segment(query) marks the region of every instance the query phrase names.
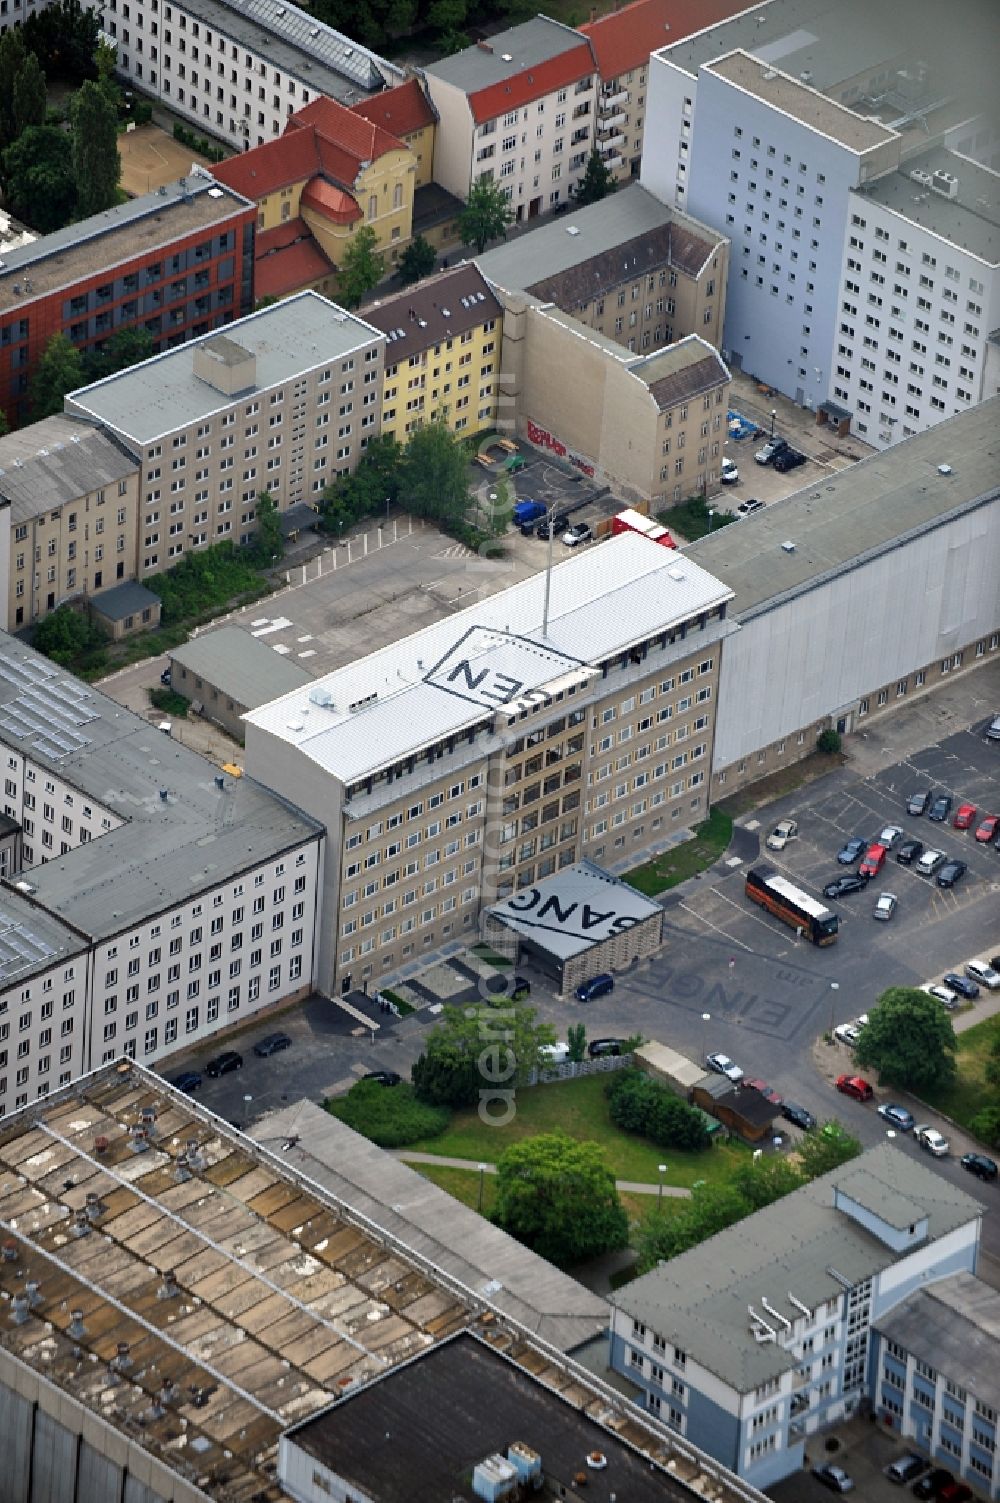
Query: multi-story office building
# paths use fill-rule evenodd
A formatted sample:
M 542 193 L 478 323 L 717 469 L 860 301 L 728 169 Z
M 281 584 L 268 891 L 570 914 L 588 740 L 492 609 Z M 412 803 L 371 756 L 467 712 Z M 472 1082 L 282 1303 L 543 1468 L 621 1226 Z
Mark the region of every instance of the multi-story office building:
M 590 44 L 578 31 L 540 15 L 428 66 L 424 71 L 429 95 L 439 120 L 434 171 L 436 182 L 465 200 L 473 183 L 482 180 L 498 182 L 508 197 L 517 222 L 535 217 L 568 202 L 584 171 L 594 141 L 598 72 Z
M 960 1273 L 975 1273 L 983 1206 L 926 1165 L 886 1144 L 823 1176 L 629 1284 L 613 1298 L 611 1366 L 636 1387 L 637 1402 L 761 1490 L 801 1468 L 808 1436 L 853 1412 L 878 1389 L 873 1328 L 913 1292 Z
M 244 5 L 225 0 L 174 0 L 162 7 L 158 0 L 96 0 L 104 31 L 117 48 L 117 71 L 144 93 L 162 101 L 170 110 L 240 150 L 280 135 L 289 116 L 303 105 L 323 96 L 351 105 L 404 81 L 402 70 L 287 0 L 250 0 Z
M 477 257 L 477 266 L 502 295 L 522 291 L 544 304 L 551 303 L 609 339 L 633 352 L 649 353 L 693 333 L 718 348 L 722 338 L 730 242 L 682 212 L 666 205 L 635 183 L 558 221 L 538 227 L 532 234 L 498 246 Z
M 724 342 L 732 362 L 810 409 L 830 404 L 837 420 L 850 413 L 867 442 L 879 447 L 955 413 L 996 389 L 998 373 L 988 337 L 1000 307 L 996 227 L 1000 211 L 997 174 L 955 150 L 980 138 L 961 75 L 940 51 L 923 52 L 929 38 L 918 27 L 901 38 L 896 19 L 854 0 L 832 9 L 821 0 L 771 0 L 654 53 L 650 65 L 643 184 L 724 232 L 733 242 Z M 989 51 L 1000 43 L 994 15 L 981 32 L 985 13 L 959 4 L 955 31 Z
M 7 636 L 0 634 L 0 752 L 4 766 L 4 815 L 21 827 L 20 865 L 0 899 L 0 1112 L 9 1111 L 124 1053 L 149 1063 L 276 1003 L 308 994 L 313 979 L 322 827 L 249 778 L 230 779 L 146 722 Z
M 433 417 L 442 417 L 452 431 L 475 433 L 495 424 L 502 335 L 502 306 L 475 264 L 469 263 L 451 269 L 403 290 L 399 295 L 365 307 L 367 320 L 386 335 L 384 386 L 382 401 L 382 431 L 402 442 L 416 429 Z
M 138 460 L 111 436 L 75 418 L 55 416 L 0 438 L 0 498 L 5 536 L 0 556 L 6 581 L 4 629 L 15 630 L 31 624 L 69 600 L 92 597 L 120 581 L 134 579 L 137 563 L 139 468 Z
M 52 335 L 63 333 L 81 353 L 99 352 L 118 329 L 139 328 L 151 334 L 154 350 L 167 349 L 247 314 L 253 306 L 254 207 L 245 198 L 197 173 L 174 184 L 112 208 L 4 254 L 0 269 L 0 404 L 12 427 L 30 417 L 28 395 L 30 380 Z
M 246 542 L 253 534 L 257 496 L 267 489 L 282 510 L 313 498 L 333 477 L 352 471 L 370 438 L 379 432 L 385 339 L 380 331 L 315 293 L 306 292 L 251 315 L 226 332 L 194 342 L 70 394 L 66 411 L 101 425 L 140 459 L 141 471 L 139 500 L 141 539 L 139 577 L 168 567 L 186 552 L 223 540 Z
M 584 857 L 612 868 L 634 865 L 639 851 L 662 849 L 706 813 L 719 658 L 729 594 L 711 575 L 639 535 L 623 533 L 552 569 L 550 587 L 543 573 L 320 679 L 310 691 L 285 696 L 246 715 L 246 769 L 271 787 L 293 789 L 301 806 L 321 812 L 328 831 L 323 903 L 327 919 L 318 979 L 322 990 L 346 991 L 472 934 L 481 907 Z

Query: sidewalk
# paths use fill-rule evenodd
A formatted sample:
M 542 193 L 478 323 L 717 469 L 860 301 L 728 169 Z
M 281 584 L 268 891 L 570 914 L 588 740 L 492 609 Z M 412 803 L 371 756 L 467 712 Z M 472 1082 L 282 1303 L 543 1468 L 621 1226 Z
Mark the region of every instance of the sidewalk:
M 392 1156 L 408 1164 L 424 1164 L 463 1170 L 473 1173 L 480 1171 L 490 1174 L 496 1174 L 497 1168 L 495 1164 L 402 1149 L 391 1150 Z M 692 1192 L 688 1188 L 621 1180 L 616 1180 L 616 1190 L 624 1193 L 658 1195 L 675 1198 L 690 1198 Z

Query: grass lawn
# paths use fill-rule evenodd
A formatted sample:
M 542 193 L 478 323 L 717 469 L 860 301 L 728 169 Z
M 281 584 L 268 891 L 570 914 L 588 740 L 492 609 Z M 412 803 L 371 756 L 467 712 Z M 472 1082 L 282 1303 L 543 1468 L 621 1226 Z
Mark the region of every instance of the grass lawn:
M 727 509 L 728 503 L 717 497 L 711 507 L 703 496 L 696 496 L 672 506 L 657 514 L 657 520 L 671 531 L 675 531 L 688 541 L 693 541 L 734 522 L 737 518 Z
M 624 880 L 644 894 L 653 897 L 713 865 L 728 847 L 732 834 L 733 821 L 730 815 L 715 807 L 710 813 L 709 818 L 697 827 L 694 838 L 676 845 L 653 860 L 625 874 Z
M 995 1016 L 957 1035 L 958 1051 L 956 1058 L 957 1074 L 953 1084 L 942 1090 L 925 1093 L 927 1103 L 966 1127 L 977 1113 L 989 1106 L 996 1106 L 1000 1097 L 997 1087 L 988 1083 L 985 1076 L 985 1068 L 995 1041 L 1000 1039 L 1000 1016 Z
M 479 1210 L 479 1174 L 477 1169 L 463 1170 L 445 1166 L 436 1166 L 425 1164 L 418 1164 L 410 1166 L 456 1199 L 473 1210 Z M 488 1216 L 492 1210 L 495 1200 L 496 1184 L 494 1175 L 483 1175 L 483 1198 L 482 1213 Z
M 438 1137 L 409 1145 L 412 1149 L 448 1157 L 495 1163 L 509 1143 L 560 1129 L 576 1139 L 597 1142 L 603 1150 L 606 1164 L 617 1179 L 657 1184 L 659 1162 L 669 1165 L 663 1182 L 688 1188 L 698 1179 L 713 1181 L 725 1178 L 749 1151 L 740 1144 L 721 1144 L 698 1153 L 662 1149 L 640 1138 L 621 1133 L 610 1120 L 603 1088 L 607 1077 L 600 1074 L 554 1084 L 523 1088 L 517 1092 L 515 1116 L 506 1127 L 494 1127 L 482 1122 L 476 1109 L 454 1114 L 451 1127 Z

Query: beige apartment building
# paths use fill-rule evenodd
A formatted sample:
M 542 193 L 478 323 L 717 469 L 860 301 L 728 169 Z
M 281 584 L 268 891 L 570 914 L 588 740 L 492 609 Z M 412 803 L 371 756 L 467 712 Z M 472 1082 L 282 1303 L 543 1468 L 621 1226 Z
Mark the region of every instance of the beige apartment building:
M 0 504 L 9 547 L 0 551 L 6 574 L 4 629 L 13 631 L 31 625 L 67 601 L 91 598 L 120 582 L 135 579 L 137 561 L 139 463 L 122 444 L 84 421 L 59 414 L 0 438 Z
M 282 510 L 314 499 L 334 477 L 351 472 L 380 425 L 384 339 L 380 331 L 315 292 L 306 291 L 230 325 L 225 332 L 199 339 L 69 395 L 66 410 L 98 423 L 141 459 L 139 578 L 170 566 L 188 551 L 222 541 L 245 543 L 254 535 L 257 497 L 267 489 Z
M 554 567 L 547 606 L 545 576 L 540 574 L 246 715 L 246 771 L 322 818 L 328 831 L 322 908 L 328 917 L 317 976 L 321 991 L 341 991 L 386 978 L 440 948 L 473 935 L 482 908 L 585 857 L 614 871 L 662 849 L 707 812 L 720 651 L 731 592 L 706 571 L 637 534 L 624 533 Z

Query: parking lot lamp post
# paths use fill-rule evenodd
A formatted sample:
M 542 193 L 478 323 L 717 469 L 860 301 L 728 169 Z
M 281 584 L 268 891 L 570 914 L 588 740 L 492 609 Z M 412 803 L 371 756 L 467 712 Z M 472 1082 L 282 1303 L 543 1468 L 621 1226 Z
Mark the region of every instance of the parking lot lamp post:
M 244 1123 L 245 1127 L 249 1127 L 249 1117 L 250 1107 L 253 1099 L 251 1094 L 245 1094 L 243 1098 L 244 1104 Z
M 708 529 L 710 534 L 713 528 L 715 512 L 715 508 L 709 508 L 708 511 L 709 528 Z
M 659 1178 L 657 1200 L 657 1209 L 658 1211 L 662 1208 L 663 1177 L 667 1171 L 667 1166 L 664 1162 L 658 1165 Z
M 773 441 L 774 436 L 776 416 L 776 410 L 772 409 L 771 414 L 771 420 L 770 437 Z
M 482 1214 L 484 1197 L 484 1178 L 487 1167 L 485 1163 L 480 1162 L 478 1166 L 479 1174 L 477 1211 Z
M 707 1026 L 711 1020 L 711 1016 L 709 1012 L 703 1012 L 701 1016 L 703 1025 L 702 1034 L 702 1045 L 701 1054 L 704 1059 L 707 1049 Z
M 837 999 L 837 993 L 839 990 L 839 983 L 835 982 L 830 982 L 831 992 L 831 1008 L 830 1033 L 832 1035 L 835 1024 L 835 1011 Z

